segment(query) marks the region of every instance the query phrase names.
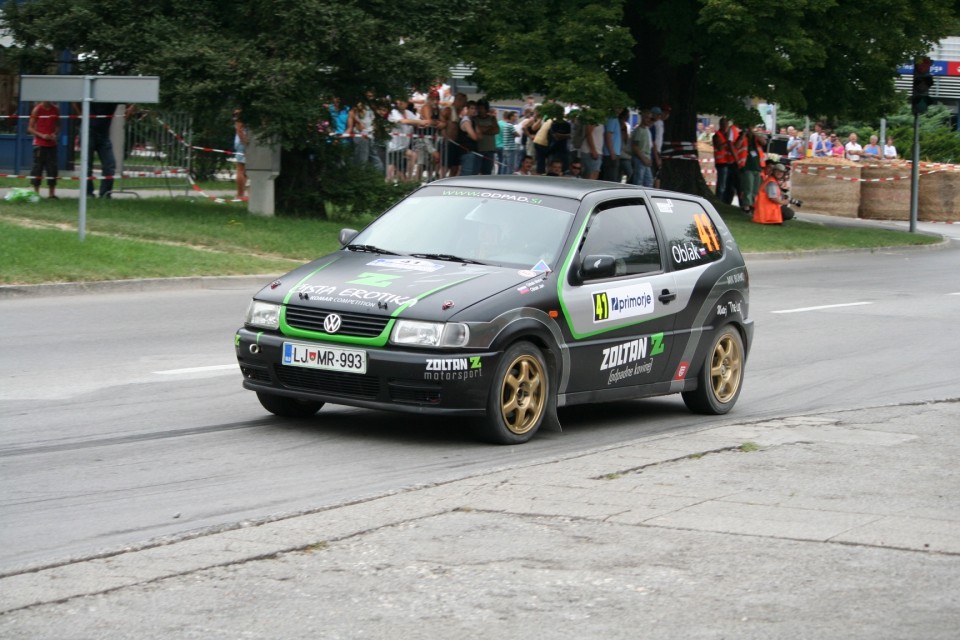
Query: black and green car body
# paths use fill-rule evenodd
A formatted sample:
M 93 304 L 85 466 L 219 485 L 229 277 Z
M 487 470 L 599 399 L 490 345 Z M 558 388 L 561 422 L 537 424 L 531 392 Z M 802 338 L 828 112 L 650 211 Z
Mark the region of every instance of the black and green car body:
M 746 264 L 727 227 L 709 202 L 696 196 L 599 181 L 545 177 L 480 176 L 439 180 L 414 191 L 361 231 L 342 230 L 342 248 L 284 275 L 255 295 L 234 341 L 245 388 L 255 391 L 263 407 L 279 416 L 312 416 L 326 403 L 423 414 L 479 417 L 490 441 L 507 444 L 525 443 L 545 424 L 558 427 L 557 407 L 680 393 L 691 411 L 723 415 L 736 404 L 753 335 Z

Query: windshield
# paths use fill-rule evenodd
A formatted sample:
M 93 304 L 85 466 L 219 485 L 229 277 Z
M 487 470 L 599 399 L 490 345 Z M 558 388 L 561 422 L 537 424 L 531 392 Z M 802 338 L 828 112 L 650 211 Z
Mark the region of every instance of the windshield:
M 351 243 L 358 245 L 367 245 L 400 254 L 430 258 L 529 268 L 542 261 L 553 269 L 578 205 L 575 200 L 514 192 L 466 190 L 437 187 L 423 189 L 402 201 L 360 233 Z

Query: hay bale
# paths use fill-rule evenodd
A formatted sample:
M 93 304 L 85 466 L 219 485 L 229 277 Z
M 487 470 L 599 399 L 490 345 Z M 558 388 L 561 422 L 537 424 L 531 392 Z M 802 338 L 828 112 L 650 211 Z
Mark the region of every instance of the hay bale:
M 863 165 L 860 176 L 864 180 L 861 184 L 860 205 L 859 214 L 861 218 L 880 220 L 908 220 L 910 207 L 910 166 L 903 163 L 891 163 L 875 164 Z
M 717 174 L 714 159 L 714 152 L 712 144 L 698 140 L 697 144 L 700 167 L 705 181 L 712 191 L 716 191 Z
M 960 172 L 954 169 L 925 171 L 921 168 L 918 197 L 918 219 L 922 221 L 932 221 L 955 222 L 960 221 Z
M 791 176 L 791 196 L 803 200 L 804 210 L 835 216 L 856 218 L 860 209 L 861 169 L 860 164 L 838 159 L 813 159 L 794 161 Z

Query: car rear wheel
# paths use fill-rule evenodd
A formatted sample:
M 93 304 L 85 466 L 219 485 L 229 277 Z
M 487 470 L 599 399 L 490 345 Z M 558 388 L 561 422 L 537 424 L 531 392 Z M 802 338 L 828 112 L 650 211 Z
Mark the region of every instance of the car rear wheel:
M 683 400 L 691 411 L 702 414 L 719 415 L 729 412 L 736 403 L 741 390 L 744 367 L 744 349 L 742 339 L 737 329 L 731 325 L 726 325 L 717 332 L 698 375 L 698 386 L 696 390 L 681 393 Z
M 501 444 L 520 444 L 529 441 L 540 427 L 546 415 L 550 390 L 547 365 L 539 348 L 528 342 L 518 342 L 507 349 L 497 368 L 494 381 L 489 393 L 485 426 L 485 434 L 490 441 Z
M 269 412 L 282 417 L 299 418 L 303 418 L 313 416 L 320 410 L 324 403 L 313 401 L 306 401 L 288 397 L 261 392 L 257 392 L 258 399 L 262 406 Z

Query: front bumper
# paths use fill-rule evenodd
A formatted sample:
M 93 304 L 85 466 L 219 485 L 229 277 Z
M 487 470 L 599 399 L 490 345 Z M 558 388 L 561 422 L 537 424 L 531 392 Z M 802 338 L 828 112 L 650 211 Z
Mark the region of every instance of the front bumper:
M 319 401 L 358 407 L 416 413 L 462 415 L 482 415 L 485 411 L 488 395 L 501 354 L 497 352 L 458 352 L 435 350 L 413 350 L 396 348 L 349 347 L 366 351 L 366 373 L 362 374 L 286 365 L 282 363 L 283 342 L 325 347 L 327 343 L 297 338 L 289 338 L 274 332 L 257 332 L 241 327 L 235 337 L 236 353 L 241 371 L 244 377 L 243 386 L 250 390 L 314 401 Z M 342 344 L 331 345 L 338 348 L 349 346 Z

